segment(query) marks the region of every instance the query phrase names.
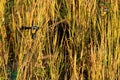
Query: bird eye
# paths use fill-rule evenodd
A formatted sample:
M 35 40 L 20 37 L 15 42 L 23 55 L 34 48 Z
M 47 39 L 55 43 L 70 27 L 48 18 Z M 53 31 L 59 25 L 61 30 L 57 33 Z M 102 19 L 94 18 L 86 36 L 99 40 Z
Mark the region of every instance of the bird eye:
M 38 30 L 40 28 L 36 26 L 32 26 L 33 31 L 34 30 Z

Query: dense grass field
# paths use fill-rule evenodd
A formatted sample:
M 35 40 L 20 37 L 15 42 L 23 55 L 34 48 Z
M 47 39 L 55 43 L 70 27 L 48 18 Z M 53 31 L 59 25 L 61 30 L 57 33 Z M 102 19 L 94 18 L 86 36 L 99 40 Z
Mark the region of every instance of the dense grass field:
M 0 80 L 120 80 L 120 0 L 0 0 Z M 30 27 L 34 26 L 38 26 L 39 28 L 37 31 L 33 29 L 27 29 L 21 30 L 22 26 Z

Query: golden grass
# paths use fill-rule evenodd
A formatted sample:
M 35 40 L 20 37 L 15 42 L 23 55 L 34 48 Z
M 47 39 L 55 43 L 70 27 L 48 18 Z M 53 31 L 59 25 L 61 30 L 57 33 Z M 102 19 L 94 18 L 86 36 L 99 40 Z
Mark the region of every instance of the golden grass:
M 0 11 L 0 80 L 6 80 L 10 78 L 9 76 L 11 75 L 15 77 L 14 80 L 69 80 L 67 79 L 74 80 L 119 80 L 120 78 L 120 20 L 120 9 L 119 0 L 108 0 L 104 1 L 92 0 L 60 0 L 62 1 L 56 0 L 21 0 L 23 1 L 17 0 L 0 0 L 0 6 L 1 4 Z M 60 36 L 55 26 L 60 25 L 58 24 L 67 22 L 69 26 L 69 40 L 66 36 L 65 37 L 66 33 L 63 34 L 63 38 L 61 42 L 60 46 L 58 46 L 58 37 Z M 40 28 L 37 33 L 34 39 L 31 38 L 31 34 L 30 30 L 21 31 L 20 29 L 23 25 L 28 26 L 36 25 Z M 9 57 L 12 52 L 15 56 L 15 60 L 12 68 L 10 70 L 9 67 Z M 49 25 L 49 21 L 52 21 L 52 24 Z M 64 24 L 63 30 L 66 29 Z M 14 71 L 9 71 L 12 69 Z M 60 76 L 63 75 L 65 76 Z

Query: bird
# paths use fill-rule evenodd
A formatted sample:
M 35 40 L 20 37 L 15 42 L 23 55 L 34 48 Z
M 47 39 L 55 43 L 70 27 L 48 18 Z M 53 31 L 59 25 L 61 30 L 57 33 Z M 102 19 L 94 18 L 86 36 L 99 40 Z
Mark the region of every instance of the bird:
M 23 26 L 19 29 L 21 30 L 25 30 L 29 29 L 34 30 L 38 30 L 40 28 L 37 26 L 30 26 L 32 27 L 27 26 Z
M 38 26 L 30 26 L 32 27 L 28 26 L 23 26 L 19 29 L 23 31 L 24 30 L 31 30 L 31 35 L 33 40 L 36 36 L 36 34 L 39 28 Z

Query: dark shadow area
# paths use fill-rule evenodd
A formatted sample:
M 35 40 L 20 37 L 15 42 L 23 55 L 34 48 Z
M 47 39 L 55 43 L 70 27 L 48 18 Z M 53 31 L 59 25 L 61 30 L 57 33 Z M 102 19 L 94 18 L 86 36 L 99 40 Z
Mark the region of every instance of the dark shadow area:
M 8 79 L 11 80 L 16 80 L 17 70 L 17 65 L 16 61 L 17 63 L 16 57 L 15 50 L 14 52 L 15 44 L 14 38 L 13 34 L 14 34 L 12 30 L 13 26 L 12 28 L 12 13 L 14 4 L 14 0 L 8 0 L 5 5 L 5 13 L 4 11 L 5 15 L 4 13 L 5 22 L 5 26 L 7 37 L 7 41 L 6 41 L 8 48 L 8 52 L 9 50 L 8 55 L 8 62 L 6 68 L 6 69 L 8 73 Z
M 51 45 L 50 49 L 51 47 L 51 53 L 54 53 L 53 50 L 52 46 L 54 42 L 53 43 L 54 38 L 56 38 L 55 34 L 56 35 L 57 33 L 57 41 L 56 46 L 58 49 L 62 49 L 62 53 L 63 53 L 62 56 L 63 54 L 63 59 L 60 64 L 59 71 L 60 77 L 59 75 L 59 80 L 64 80 L 65 79 L 69 80 L 70 78 L 70 61 L 68 55 L 69 55 L 66 44 L 68 43 L 69 45 L 70 31 L 70 27 L 67 21 L 64 21 L 54 26 L 51 26 L 55 28 L 54 29 L 52 33 L 50 31 L 49 36 L 49 41 L 48 42 L 52 43 L 49 45 Z M 51 19 L 48 23 L 48 26 L 52 25 L 56 23 L 55 21 L 51 21 Z M 60 52 L 59 55 L 62 55 L 60 54 L 61 52 Z

